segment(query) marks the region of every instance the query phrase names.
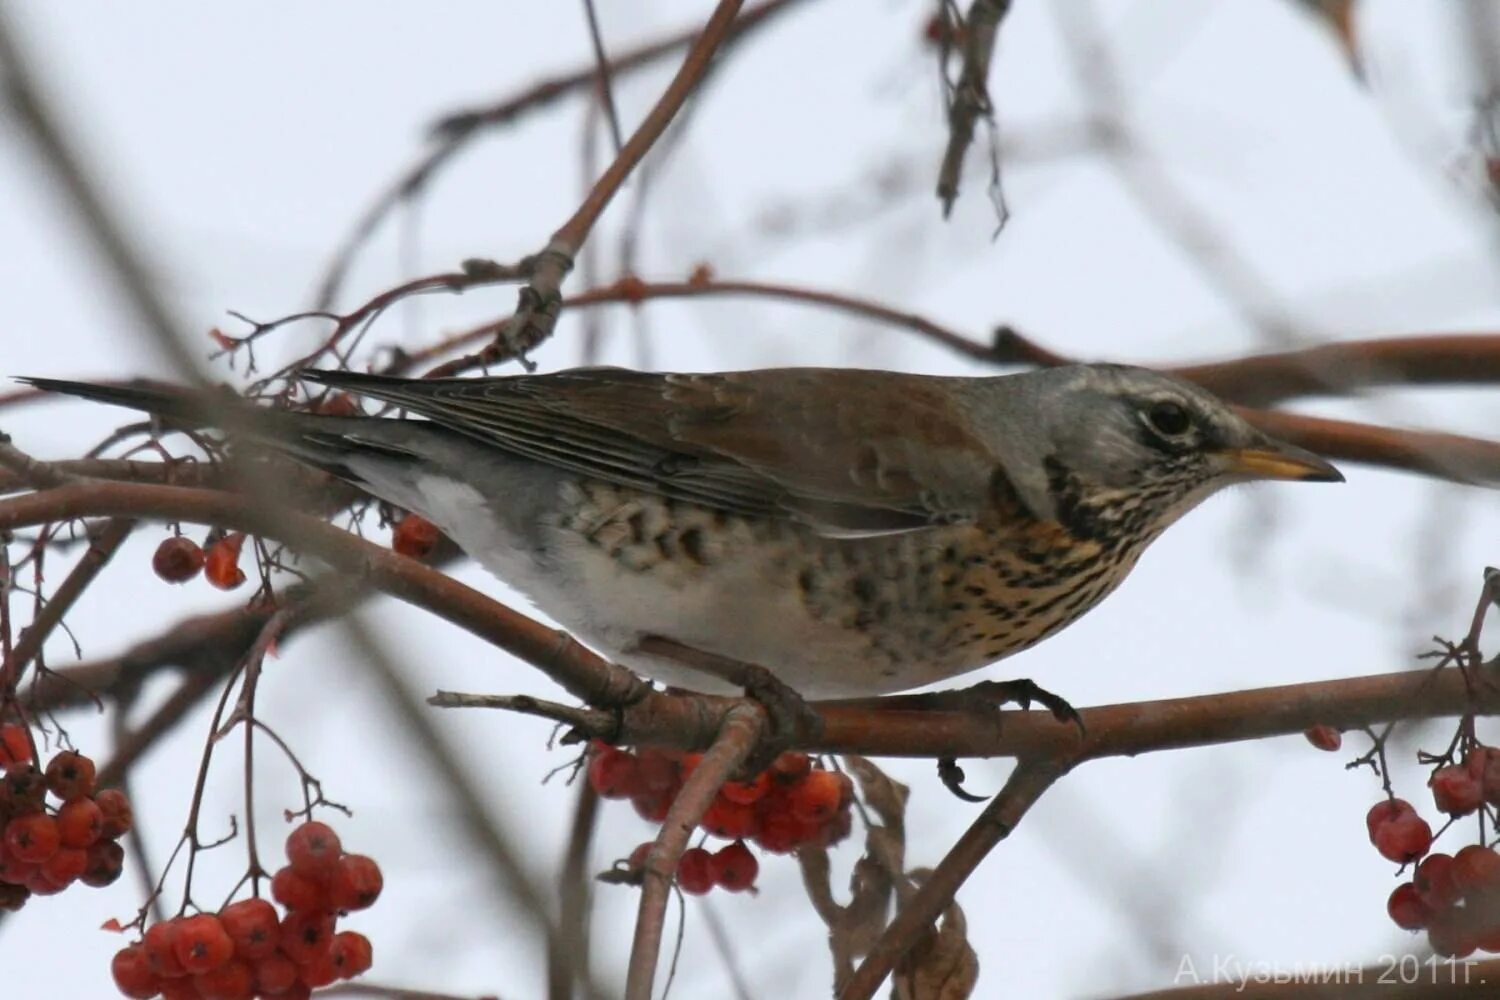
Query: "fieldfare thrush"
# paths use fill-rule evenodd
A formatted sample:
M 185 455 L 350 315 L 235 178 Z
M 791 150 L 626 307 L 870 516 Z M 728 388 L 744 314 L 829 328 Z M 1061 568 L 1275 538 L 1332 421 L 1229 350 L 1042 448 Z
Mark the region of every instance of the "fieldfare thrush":
M 1324 459 L 1264 435 L 1203 389 L 1157 372 L 1118 365 L 1078 365 L 997 377 L 937 377 L 866 370 L 782 369 L 713 374 L 656 374 L 598 368 L 511 377 L 425 380 L 309 370 L 307 379 L 382 401 L 421 419 L 329 416 L 244 407 L 225 420 L 225 402 L 156 388 L 28 380 L 42 388 L 150 411 L 184 424 L 224 423 L 436 523 L 465 551 L 595 650 L 652 678 L 696 690 L 723 690 L 723 683 L 638 647 L 647 635 L 766 668 L 806 698 L 857 697 L 905 690 L 975 670 L 1049 637 L 1093 607 L 1123 580 L 1147 545 L 1181 515 L 1224 486 L 1255 479 L 1338 481 L 1344 477 Z

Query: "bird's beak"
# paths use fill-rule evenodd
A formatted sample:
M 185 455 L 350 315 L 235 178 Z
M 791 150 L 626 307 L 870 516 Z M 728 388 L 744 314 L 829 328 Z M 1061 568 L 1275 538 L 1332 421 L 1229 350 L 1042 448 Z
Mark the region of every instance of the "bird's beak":
M 1268 441 L 1263 446 L 1228 449 L 1220 453 L 1231 473 L 1257 479 L 1321 482 L 1341 482 L 1346 479 L 1339 470 L 1328 462 L 1307 450 L 1277 441 Z

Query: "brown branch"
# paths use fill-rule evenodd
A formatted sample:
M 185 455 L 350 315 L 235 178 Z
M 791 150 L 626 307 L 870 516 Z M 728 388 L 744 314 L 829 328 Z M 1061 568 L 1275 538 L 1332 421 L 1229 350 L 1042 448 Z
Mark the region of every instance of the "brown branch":
M 594 63 L 532 85 L 519 93 L 491 105 L 448 115 L 433 125 L 434 147 L 376 198 L 361 215 L 336 251 L 319 289 L 316 308 L 329 309 L 334 302 L 355 255 L 393 208 L 424 190 L 436 173 L 467 145 L 489 129 L 507 125 L 597 82 L 599 68 Z M 638 47 L 618 56 L 608 64 L 611 76 L 621 76 L 649 66 L 689 46 L 700 34 L 698 25 Z M 765 0 L 736 19 L 725 42 L 726 46 L 742 39 L 799 0 Z
M 589 780 L 577 781 L 576 804 L 560 879 L 560 903 L 557 936 L 548 941 L 548 1000 L 572 1000 L 574 984 L 578 975 L 578 956 L 589 954 L 589 907 L 593 888 L 587 869 L 590 850 L 598 822 L 600 798 Z
M 32 621 L 21 633 L 11 654 L 0 667 L 0 699 L 16 689 L 27 667 L 41 651 L 44 643 L 87 588 L 107 564 L 135 527 L 135 522 L 127 518 L 115 518 L 107 521 L 92 533 L 89 547 Z
M 596 65 L 596 84 L 595 89 L 603 108 L 616 155 L 623 151 L 623 137 L 613 87 L 611 65 L 606 53 L 594 0 L 582 0 Z
M 995 796 L 890 923 L 838 995 L 839 1000 L 869 1000 L 901 958 L 951 904 L 959 888 L 995 846 L 1008 837 L 1031 806 L 1059 778 L 1069 770 L 1073 762 L 1065 757 L 1020 759 L 1001 791 Z
M 744 0 L 719 0 L 705 27 L 689 49 L 680 68 L 659 99 L 569 219 L 553 233 L 546 247 L 538 254 L 527 284 L 522 287 L 516 312 L 505 325 L 485 355 L 492 361 L 523 356 L 551 335 L 561 303 L 560 288 L 577 255 L 601 214 L 637 165 L 663 133 L 708 71 L 712 60 L 729 35 Z
M 719 734 L 678 793 L 643 864 L 643 882 L 626 982 L 625 1000 L 651 1000 L 665 920 L 666 907 L 677 866 L 694 828 L 712 803 L 719 790 L 755 748 L 767 720 L 763 708 L 742 700 L 725 714 Z
M 1010 0 L 974 0 L 962 27 L 963 64 L 952 94 L 948 110 L 950 135 L 941 164 L 936 192 L 942 204 L 944 217 L 949 215 L 958 193 L 964 158 L 971 143 L 977 121 L 993 113 L 987 84 L 992 56 L 1000 23 L 1009 9 Z

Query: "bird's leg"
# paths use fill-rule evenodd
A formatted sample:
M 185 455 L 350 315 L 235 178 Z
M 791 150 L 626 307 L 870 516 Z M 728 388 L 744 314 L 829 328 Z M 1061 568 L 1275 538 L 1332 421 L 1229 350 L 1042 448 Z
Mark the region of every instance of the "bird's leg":
M 752 774 L 760 773 L 783 749 L 813 741 L 822 731 L 822 717 L 809 706 L 799 693 L 764 667 L 720 656 L 658 636 L 645 636 L 636 643 L 639 652 L 672 660 L 744 689 L 746 695 L 764 708 L 768 717 L 768 728 L 761 744 L 746 762 L 745 770 Z
M 974 712 L 978 708 L 990 712 L 1010 702 L 1028 710 L 1034 701 L 1047 708 L 1059 722 L 1076 724 L 1082 734 L 1084 728 L 1081 716 L 1064 698 L 1042 688 L 1029 678 L 1005 681 L 983 681 L 969 687 L 913 694 L 880 696 L 875 698 L 842 700 L 828 703 L 844 707 L 868 707 L 874 709 Z

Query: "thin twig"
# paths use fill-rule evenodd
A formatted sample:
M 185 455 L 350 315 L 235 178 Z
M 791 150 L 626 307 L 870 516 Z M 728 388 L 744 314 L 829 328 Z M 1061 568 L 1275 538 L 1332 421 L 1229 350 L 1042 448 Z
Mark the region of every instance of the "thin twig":
M 999 26 L 1010 6 L 1010 0 L 973 0 L 963 27 L 963 62 L 959 77 L 954 87 L 948 113 L 950 134 L 940 168 L 937 189 L 945 218 L 950 214 L 958 193 L 964 158 L 973 138 L 975 126 L 980 118 L 992 116 L 993 109 L 988 90 L 989 70 Z
M 991 850 L 1011 833 L 1028 810 L 1047 789 L 1071 767 L 1072 761 L 1064 757 L 1020 759 L 1005 785 L 933 871 L 909 902 L 900 910 L 841 991 L 838 1000 L 868 1000 L 920 936 L 927 931 L 952 902 L 958 890 Z
M 765 726 L 766 716 L 761 707 L 742 701 L 726 714 L 718 737 L 691 774 L 673 802 L 644 863 L 642 888 L 626 982 L 625 1000 L 651 1000 L 665 920 L 666 907 L 678 863 L 693 830 L 723 785 L 754 749 Z
M 608 123 L 615 152 L 617 156 L 623 152 L 623 137 L 613 90 L 611 65 L 606 53 L 594 0 L 582 0 L 596 63 L 596 89 Z
M 578 956 L 589 954 L 589 907 L 592 896 L 592 881 L 588 876 L 589 855 L 598 820 L 600 799 L 592 784 L 587 780 L 577 782 L 576 804 L 560 879 L 558 932 L 548 943 L 548 1000 L 572 1000 L 579 967 Z

